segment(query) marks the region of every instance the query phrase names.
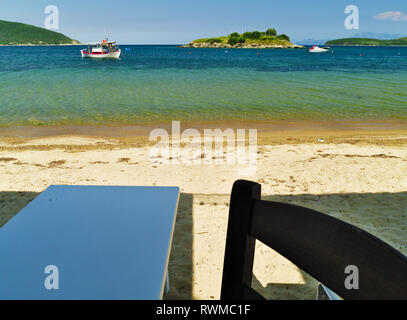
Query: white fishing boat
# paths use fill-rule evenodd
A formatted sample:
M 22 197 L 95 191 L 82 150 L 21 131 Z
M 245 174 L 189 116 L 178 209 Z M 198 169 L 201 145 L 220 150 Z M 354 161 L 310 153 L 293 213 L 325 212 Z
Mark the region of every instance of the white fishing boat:
M 100 42 L 89 43 L 87 49 L 83 49 L 81 50 L 81 54 L 83 58 L 111 58 L 116 59 L 120 58 L 121 53 L 121 49 L 117 46 L 116 42 L 109 41 L 107 40 L 102 40 L 104 41 Z
M 314 53 L 320 53 L 327 52 L 331 49 L 328 47 L 324 47 L 322 48 L 315 45 L 313 47 L 309 49 L 309 52 Z

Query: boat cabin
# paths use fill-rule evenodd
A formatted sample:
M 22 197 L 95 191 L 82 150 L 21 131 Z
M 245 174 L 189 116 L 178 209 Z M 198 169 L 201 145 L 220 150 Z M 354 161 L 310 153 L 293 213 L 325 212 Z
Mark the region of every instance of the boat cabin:
M 105 40 L 101 41 L 103 42 L 98 42 L 90 43 L 88 44 L 88 48 L 87 53 L 98 54 L 98 53 L 102 53 L 117 52 L 119 49 L 115 42 L 109 42 Z

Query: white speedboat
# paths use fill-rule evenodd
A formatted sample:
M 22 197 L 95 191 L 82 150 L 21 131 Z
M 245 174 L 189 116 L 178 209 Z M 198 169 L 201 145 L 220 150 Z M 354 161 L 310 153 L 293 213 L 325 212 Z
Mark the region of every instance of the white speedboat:
M 110 58 L 117 59 L 120 57 L 121 53 L 121 49 L 117 46 L 116 42 L 110 42 L 106 40 L 101 41 L 103 42 L 99 42 L 89 43 L 87 49 L 83 49 L 81 50 L 81 54 L 83 58 Z
M 331 49 L 328 47 L 326 47 L 322 48 L 315 45 L 313 47 L 309 49 L 309 52 L 316 53 L 320 53 L 327 52 Z

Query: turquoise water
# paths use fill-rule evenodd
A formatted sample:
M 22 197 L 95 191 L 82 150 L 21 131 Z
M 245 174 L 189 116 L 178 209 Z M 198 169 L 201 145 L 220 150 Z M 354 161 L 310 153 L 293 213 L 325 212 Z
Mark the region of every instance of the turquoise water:
M 334 53 L 312 54 L 304 50 L 200 49 L 185 49 L 174 46 L 121 46 L 122 49 L 130 48 L 120 60 L 96 60 L 82 59 L 78 47 L 0 47 L 0 126 L 78 124 L 129 124 L 158 122 L 171 120 L 192 121 L 235 120 L 370 120 L 407 119 L 407 47 L 333 47 Z

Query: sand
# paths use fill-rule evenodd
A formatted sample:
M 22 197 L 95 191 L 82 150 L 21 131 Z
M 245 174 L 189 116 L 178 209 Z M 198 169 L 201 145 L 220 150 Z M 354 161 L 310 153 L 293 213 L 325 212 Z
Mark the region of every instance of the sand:
M 229 198 L 233 182 L 242 177 L 237 165 L 221 164 L 202 165 L 165 164 L 162 158 L 149 159 L 150 147 L 139 139 L 127 139 L 91 137 L 73 135 L 28 139 L 5 138 L 0 140 L 0 227 L 4 224 L 28 203 L 51 184 L 88 185 L 134 185 L 179 186 L 182 191 L 169 266 L 171 292 L 165 298 L 172 299 L 218 299 L 220 294 Z M 319 135 L 325 139 L 316 140 L 317 135 L 310 135 L 302 140 L 293 133 L 282 137 L 263 135 L 258 150 L 257 172 L 243 178 L 261 183 L 263 198 L 303 205 L 326 213 L 351 223 L 377 236 L 407 255 L 407 151 L 406 136 L 382 135 L 365 137 L 355 134 L 337 139 L 335 135 Z M 277 253 L 258 242 L 254 270 L 253 287 L 267 297 L 278 299 L 315 299 L 317 282 Z

